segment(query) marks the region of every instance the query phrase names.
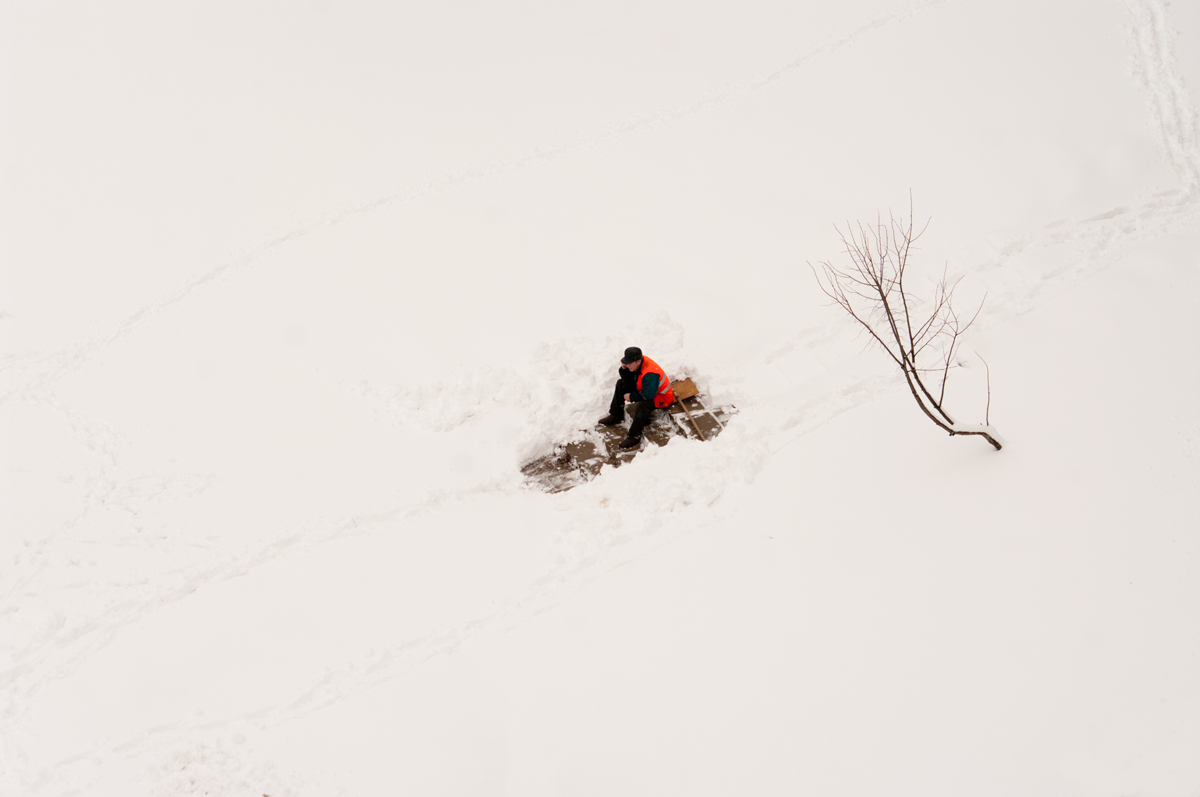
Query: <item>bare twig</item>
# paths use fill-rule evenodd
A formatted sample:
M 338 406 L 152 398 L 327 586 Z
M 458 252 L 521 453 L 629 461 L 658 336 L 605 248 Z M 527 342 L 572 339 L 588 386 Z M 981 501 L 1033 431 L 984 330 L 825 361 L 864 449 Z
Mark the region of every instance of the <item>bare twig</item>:
M 985 425 L 990 426 L 990 403 L 991 399 L 990 376 L 990 368 L 985 359 L 976 352 L 976 355 L 985 366 L 986 377 L 987 381 L 987 402 L 985 412 Z
M 923 303 L 906 288 L 904 282 L 913 246 L 929 227 L 929 220 L 920 231 L 915 231 L 911 191 L 908 218 L 890 215 L 887 224 L 878 214 L 874 226 L 847 223 L 845 229 L 835 226 L 850 266 L 836 266 L 828 261 L 820 261 L 821 270 L 808 263 L 822 291 L 863 328 L 900 368 L 919 408 L 937 425 L 951 435 L 981 435 L 999 451 L 1001 445 L 988 431 L 958 427 L 943 406 L 948 380 L 963 336 L 979 316 L 984 302 L 967 321 L 954 308 L 954 294 L 961 280 L 949 282 L 946 268 L 934 287 L 932 301 L 927 303 L 928 315 L 916 319 L 912 311 Z M 918 364 L 918 358 L 932 346 L 941 351 L 941 364 L 933 369 Z M 937 399 L 927 387 L 923 375 L 934 373 L 940 376 Z M 988 411 L 990 415 L 990 369 L 988 385 Z

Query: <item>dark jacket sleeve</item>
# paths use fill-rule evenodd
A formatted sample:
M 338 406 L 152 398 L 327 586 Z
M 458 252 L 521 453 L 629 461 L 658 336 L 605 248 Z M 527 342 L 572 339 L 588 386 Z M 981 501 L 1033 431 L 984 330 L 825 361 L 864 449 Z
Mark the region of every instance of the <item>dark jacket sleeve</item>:
M 659 375 L 652 373 L 646 373 L 643 378 L 641 391 L 642 400 L 653 400 L 659 389 Z

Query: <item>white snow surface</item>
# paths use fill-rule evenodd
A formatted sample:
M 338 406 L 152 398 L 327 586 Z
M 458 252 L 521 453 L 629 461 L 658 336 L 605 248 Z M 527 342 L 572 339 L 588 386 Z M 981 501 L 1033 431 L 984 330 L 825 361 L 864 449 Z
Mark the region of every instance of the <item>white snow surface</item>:
M 1200 3 L 1153 0 L 849 0 L 845 2 L 255 3 L 4 3 L 0 165 L 0 796 L 369 795 L 1200 795 L 1200 268 Z M 822 296 L 806 263 L 840 257 L 834 225 L 907 210 L 911 192 L 918 220 L 933 219 L 913 263 L 918 292 L 947 270 L 968 303 L 987 298 L 949 386 L 947 405 L 962 424 L 992 424 L 1007 445 L 946 436 L 919 414 L 898 373 Z M 519 466 L 604 413 L 620 351 L 632 344 L 740 411 L 714 442 L 675 441 L 566 494 L 546 495 L 522 481 Z

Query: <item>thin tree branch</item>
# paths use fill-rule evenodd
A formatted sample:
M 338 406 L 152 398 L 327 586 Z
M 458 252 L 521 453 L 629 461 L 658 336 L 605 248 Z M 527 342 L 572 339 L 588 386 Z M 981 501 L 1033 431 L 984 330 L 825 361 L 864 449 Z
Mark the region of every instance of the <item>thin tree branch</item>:
M 985 359 L 976 352 L 976 356 L 984 363 L 987 383 L 987 402 L 985 412 L 985 425 L 990 426 L 990 403 L 991 399 L 990 376 L 990 368 Z
M 924 302 L 910 292 L 905 282 L 913 247 L 930 225 L 931 219 L 917 232 L 911 191 L 908 218 L 890 213 L 886 224 L 879 213 L 873 225 L 857 222 L 835 227 L 850 265 L 845 268 L 820 260 L 821 271 L 808 262 L 822 292 L 863 328 L 900 368 L 919 409 L 939 427 L 951 435 L 981 435 L 999 451 L 1001 444 L 989 428 L 959 428 L 943 406 L 951 369 L 955 366 L 959 344 L 982 310 L 983 301 L 968 321 L 954 308 L 954 296 L 962 278 L 949 282 L 946 267 L 933 288 L 932 301 Z M 933 345 L 940 353 L 938 367 L 919 366 L 918 358 Z M 937 399 L 925 383 L 925 375 L 936 374 L 940 380 Z M 984 420 L 990 417 L 990 368 L 988 372 L 988 402 Z M 919 321 L 914 317 L 913 311 L 923 307 Z

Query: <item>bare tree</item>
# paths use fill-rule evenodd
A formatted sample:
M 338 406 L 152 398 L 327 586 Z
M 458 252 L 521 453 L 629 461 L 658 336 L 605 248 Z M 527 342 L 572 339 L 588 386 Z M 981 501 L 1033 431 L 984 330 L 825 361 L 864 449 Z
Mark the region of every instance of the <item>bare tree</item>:
M 820 262 L 820 271 L 809 262 L 822 291 L 859 323 L 900 368 L 914 398 L 923 413 L 950 435 L 980 435 L 998 450 L 1003 446 L 985 416 L 985 425 L 967 426 L 957 425 L 943 406 L 948 378 L 956 360 L 962 336 L 977 318 L 983 302 L 968 319 L 954 307 L 954 294 L 960 280 L 948 283 L 945 271 L 934 287 L 932 298 L 924 302 L 905 285 L 911 249 L 929 225 L 914 233 L 911 199 L 908 218 L 890 216 L 886 224 L 879 216 L 873 226 L 847 224 L 845 232 L 836 227 L 851 263 L 838 267 L 827 261 Z M 990 415 L 990 372 L 989 368 L 988 401 Z

